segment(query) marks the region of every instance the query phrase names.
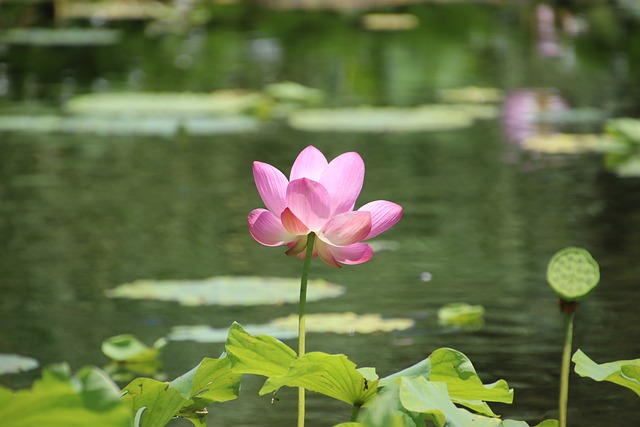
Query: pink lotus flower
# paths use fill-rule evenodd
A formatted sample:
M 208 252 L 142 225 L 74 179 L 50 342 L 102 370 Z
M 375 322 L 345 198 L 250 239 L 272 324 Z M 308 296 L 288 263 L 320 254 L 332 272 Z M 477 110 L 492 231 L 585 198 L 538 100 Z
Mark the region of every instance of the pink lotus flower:
M 362 241 L 376 236 L 385 231 L 399 221 L 402 215 L 402 207 L 392 202 L 381 200 L 371 202 L 354 211 L 355 202 L 362 188 L 364 177 L 364 162 L 356 152 L 344 153 L 329 162 L 319 150 L 309 145 L 299 154 L 292 167 L 289 181 L 281 171 L 268 164 L 257 161 L 253 162 L 253 173 L 258 191 L 267 209 L 255 209 L 249 214 L 248 221 L 250 233 L 256 241 L 267 246 L 278 246 L 286 244 L 289 248 L 287 254 L 304 258 L 309 234 L 316 233 L 313 256 L 319 256 L 325 263 L 339 268 L 341 264 L 359 264 L 370 260 L 373 254 L 372 248 Z

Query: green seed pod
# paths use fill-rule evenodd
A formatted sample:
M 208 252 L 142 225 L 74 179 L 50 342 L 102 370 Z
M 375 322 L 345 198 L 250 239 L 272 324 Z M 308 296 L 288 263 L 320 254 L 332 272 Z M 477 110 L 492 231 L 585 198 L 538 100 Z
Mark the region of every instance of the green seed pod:
M 547 270 L 547 281 L 555 292 L 563 299 L 567 301 L 576 301 L 584 297 L 592 291 L 597 285 L 600 278 L 599 267 L 597 263 L 587 250 L 576 247 L 567 247 L 554 254 L 549 262 Z

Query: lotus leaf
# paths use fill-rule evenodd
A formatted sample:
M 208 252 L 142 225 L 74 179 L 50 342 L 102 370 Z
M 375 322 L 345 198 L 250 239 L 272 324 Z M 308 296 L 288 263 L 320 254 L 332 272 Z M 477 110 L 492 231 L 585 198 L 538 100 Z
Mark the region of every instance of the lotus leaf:
M 131 413 L 121 400 L 118 387 L 103 372 L 96 368 L 88 367 L 82 369 L 72 378 L 67 365 L 60 365 L 45 368 L 42 373 L 42 378 L 34 383 L 32 389 L 14 392 L 0 386 L 0 415 L 3 425 L 15 427 L 45 426 L 50 427 L 85 427 L 89 425 L 103 427 L 131 427 Z
M 82 95 L 70 99 L 65 106 L 68 113 L 78 114 L 125 116 L 182 117 L 228 115 L 237 115 L 252 109 L 262 102 L 263 96 L 257 93 L 241 91 L 226 90 L 212 93 L 189 93 L 185 92 L 171 93 L 101 93 Z
M 176 301 L 187 306 L 210 305 L 221 305 L 225 306 L 240 305 L 248 306 L 270 304 L 296 303 L 298 299 L 299 287 L 299 279 L 270 277 L 263 277 L 220 276 L 202 280 L 167 280 L 161 281 L 141 280 L 121 285 L 106 292 L 108 297 L 172 301 Z M 309 280 L 307 301 L 315 301 L 320 299 L 338 297 L 344 293 L 343 287 L 320 280 Z
M 441 131 L 468 127 L 473 124 L 475 117 L 468 107 L 459 108 L 447 105 L 424 105 L 413 108 L 383 107 L 368 107 L 333 109 L 310 109 L 294 112 L 289 117 L 289 125 L 298 130 L 318 132 L 363 132 L 367 133 L 376 132 L 412 132 Z
M 452 303 L 441 307 L 438 311 L 438 320 L 441 325 L 466 327 L 473 328 L 482 327 L 484 323 L 484 319 L 483 318 L 485 311 L 484 307 L 480 305 L 472 305 L 465 303 Z
M 286 82 L 273 83 L 264 87 L 263 91 L 267 95 L 279 101 L 291 102 L 308 103 L 312 104 L 320 102 L 323 98 L 323 93 L 321 90 L 305 86 L 298 83 L 286 81 Z
M 353 312 L 341 313 L 306 314 L 306 333 L 334 333 L 343 334 L 389 332 L 395 330 L 405 330 L 411 328 L 414 324 L 413 319 L 393 318 L 384 319 L 380 314 L 372 314 L 358 315 Z M 175 326 L 167 338 L 172 341 L 191 340 L 199 342 L 225 342 L 227 335 L 227 329 L 221 328 L 214 328 L 204 325 L 194 326 Z M 283 340 L 297 338 L 298 315 L 293 314 L 287 317 L 277 318 L 264 325 L 246 325 L 243 327 L 253 335 L 265 334 Z
M 29 357 L 13 354 L 0 354 L 0 375 L 4 374 L 17 373 L 31 370 L 36 368 L 40 365 L 37 360 Z
M 195 425 L 206 425 L 203 418 L 206 414 L 205 407 L 214 402 L 224 402 L 238 398 L 241 375 L 231 372 L 231 362 L 227 357 L 218 359 L 204 358 L 201 363 L 190 371 L 169 383 L 154 380 L 147 378 L 137 378 L 126 386 L 123 390 L 124 400 L 128 402 L 133 413 L 136 413 L 135 427 L 164 426 L 173 418 L 178 415 L 189 420 Z
M 630 389 L 640 396 L 640 359 L 628 360 L 623 360 L 600 364 L 598 364 L 589 358 L 585 353 L 578 349 L 573 355 L 572 360 L 575 364 L 575 372 L 583 377 L 588 377 L 598 382 L 607 381 L 626 387 Z
M 631 157 L 622 161 L 614 167 L 614 170 L 617 175 L 621 177 L 640 177 L 640 155 L 636 155 L 638 156 Z
M 616 118 L 608 121 L 606 125 L 606 132 L 613 137 L 630 145 L 636 145 L 640 146 L 640 119 L 630 118 Z
M 208 135 L 231 134 L 254 132 L 261 128 L 258 120 L 250 117 L 240 116 L 210 117 L 144 117 L 122 116 L 116 118 L 109 116 L 57 116 L 53 115 L 31 116 L 21 116 L 16 115 L 0 117 L 0 131 L 19 132 L 93 134 L 107 136 L 126 136 L 130 135 L 171 137 L 183 132 L 193 135 Z
M 590 123 L 603 121 L 606 117 L 605 111 L 595 109 L 585 108 L 583 109 L 563 109 L 542 111 L 537 114 L 535 118 L 537 123 L 558 124 L 573 124 Z
M 387 332 L 397 330 L 405 330 L 414 326 L 414 320 L 403 318 L 384 318 L 379 314 L 368 314 L 358 315 L 352 312 L 347 312 L 343 313 L 332 313 L 310 314 L 306 314 L 306 332 L 347 334 L 362 333 Z M 278 328 L 297 330 L 298 319 L 297 315 L 292 314 L 287 317 L 275 319 L 269 323 Z
M 320 352 L 310 352 L 293 361 L 287 373 L 281 376 L 273 376 L 268 379 L 260 391 L 260 395 L 271 393 L 284 386 L 293 387 L 301 387 L 333 398 L 355 406 L 361 406 L 371 399 L 375 397 L 377 388 L 378 378 L 375 374 L 367 377 L 357 369 L 355 364 L 344 355 L 333 355 Z
M 442 89 L 437 92 L 438 98 L 445 102 L 456 103 L 470 103 L 479 104 L 500 102 L 503 97 L 503 91 L 497 88 L 489 87 L 482 87 L 471 86 L 467 87 Z
M 575 134 L 557 133 L 549 135 L 535 135 L 525 139 L 521 142 L 521 146 L 526 150 L 553 154 L 570 154 L 599 151 L 603 145 L 607 144 L 606 139 L 598 135 L 586 134 Z
M 8 30 L 0 40 L 5 43 L 10 44 L 41 46 L 97 46 L 112 45 L 118 43 L 121 38 L 121 31 L 111 29 L 79 28 L 56 29 L 46 28 L 15 28 Z
M 365 29 L 376 31 L 392 31 L 409 30 L 418 27 L 420 23 L 419 19 L 415 15 L 403 13 L 368 13 L 362 17 L 362 24 Z

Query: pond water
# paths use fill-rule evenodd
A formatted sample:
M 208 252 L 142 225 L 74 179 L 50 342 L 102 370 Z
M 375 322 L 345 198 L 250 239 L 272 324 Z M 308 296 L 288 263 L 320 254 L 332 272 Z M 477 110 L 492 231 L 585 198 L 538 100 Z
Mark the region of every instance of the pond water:
M 246 307 L 183 307 L 173 303 L 106 298 L 104 290 L 139 279 L 198 279 L 220 275 L 300 276 L 301 262 L 283 255 L 283 249 L 259 246 L 247 232 L 246 215 L 262 205 L 252 180 L 251 163 L 258 159 L 287 171 L 299 150 L 312 143 L 331 158 L 345 151 L 359 151 L 368 168 L 358 206 L 374 199 L 390 199 L 404 206 L 403 220 L 382 237 L 397 249 L 378 252 L 370 263 L 338 270 L 314 261 L 311 275 L 346 287 L 343 297 L 308 304 L 313 313 L 350 311 L 414 318 L 417 326 L 402 333 L 357 335 L 310 334 L 307 349 L 347 354 L 358 366 L 375 366 L 382 377 L 415 363 L 440 347 L 453 347 L 468 355 L 485 383 L 505 378 L 515 390 L 514 405 L 492 405 L 497 413 L 532 423 L 555 415 L 563 334 L 557 301 L 545 281 L 546 264 L 553 253 L 566 246 L 585 246 L 601 264 L 601 286 L 579 306 L 573 344 L 599 362 L 640 357 L 637 305 L 640 277 L 640 178 L 622 178 L 607 169 L 600 154 L 556 155 L 527 153 L 518 145 L 518 132 L 533 133 L 549 130 L 517 118 L 515 125 L 505 112 L 505 119 L 482 120 L 467 128 L 440 132 L 376 133 L 303 132 L 271 120 L 257 131 L 230 135 L 164 137 L 30 132 L 0 132 L 0 352 L 32 356 L 45 365 L 67 360 L 74 370 L 86 364 L 103 365 L 108 361 L 99 349 L 104 338 L 130 331 L 149 344 L 168 333 L 173 326 L 206 324 L 223 329 L 233 323 L 262 323 L 297 311 L 294 305 Z M 323 90 L 327 106 L 385 105 L 410 106 L 433 102 L 439 89 L 469 86 L 492 86 L 508 94 L 523 93 L 611 117 L 640 113 L 640 19 L 604 3 L 556 11 L 553 38 L 535 6 L 417 5 L 401 10 L 418 16 L 420 27 L 402 32 L 364 31 L 356 14 L 251 11 L 239 8 L 204 27 L 147 37 L 142 23 L 121 24 L 126 36 L 113 47 L 62 47 L 6 46 L 0 52 L 0 105 L 4 112 L 31 114 L 57 112 L 71 96 L 96 91 L 209 91 L 233 88 L 258 89 L 269 83 L 288 80 Z M 572 375 L 569 401 L 571 426 L 631 426 L 640 415 L 637 397 L 629 390 Z M 283 390 L 277 403 L 256 396 L 260 379 L 246 378 L 240 400 L 210 407 L 211 426 L 290 426 L 295 418 L 295 390 Z M 224 345 L 174 341 L 161 356 L 170 379 L 190 369 L 204 356 L 218 357 Z M 438 326 L 437 309 L 451 301 L 485 306 L 485 328 L 468 332 Z M 307 426 L 326 426 L 349 420 L 350 408 L 309 393 Z M 599 133 L 603 121 L 579 120 L 559 129 Z M 2 384 L 27 386 L 31 376 L 0 376 Z

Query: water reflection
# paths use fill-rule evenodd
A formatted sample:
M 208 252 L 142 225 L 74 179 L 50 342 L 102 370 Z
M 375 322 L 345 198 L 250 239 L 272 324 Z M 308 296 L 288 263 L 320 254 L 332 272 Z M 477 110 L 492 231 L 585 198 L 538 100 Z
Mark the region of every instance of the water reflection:
M 569 109 L 568 103 L 559 94 L 557 90 L 551 89 L 518 89 L 508 94 L 503 102 L 503 123 L 506 135 L 509 141 L 516 143 L 521 142 L 530 137 L 538 135 L 547 135 L 557 130 L 558 128 L 546 122 L 542 122 L 541 118 L 544 113 L 556 113 L 565 111 Z

